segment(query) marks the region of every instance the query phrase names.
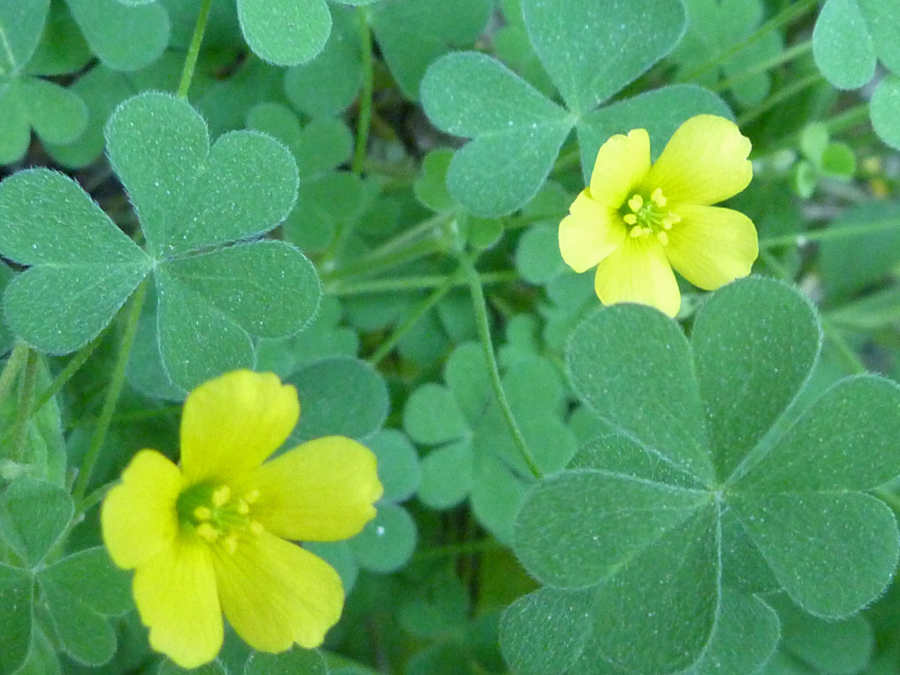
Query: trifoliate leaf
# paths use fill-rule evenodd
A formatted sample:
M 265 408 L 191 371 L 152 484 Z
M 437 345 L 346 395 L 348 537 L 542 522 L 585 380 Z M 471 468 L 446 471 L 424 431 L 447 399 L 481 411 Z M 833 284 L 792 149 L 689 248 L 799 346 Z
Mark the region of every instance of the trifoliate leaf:
M 168 43 L 170 25 L 165 9 L 157 3 L 134 6 L 125 5 L 117 0 L 66 0 L 73 17 L 91 48 L 105 65 L 115 70 L 130 71 L 139 69 L 157 60 L 163 53 Z
M 545 479 L 528 493 L 516 522 L 515 549 L 526 568 L 549 588 L 590 591 L 592 602 L 590 633 L 576 664 L 599 659 L 625 671 L 651 673 L 753 672 L 772 652 L 779 629 L 770 609 L 746 593 L 783 589 L 805 611 L 832 619 L 852 614 L 879 596 L 892 576 L 900 546 L 895 518 L 883 502 L 865 493 L 900 474 L 900 387 L 871 375 L 841 381 L 784 424 L 782 420 L 807 381 L 820 349 L 820 326 L 807 300 L 781 283 L 753 278 L 732 283 L 713 294 L 698 313 L 689 342 L 675 323 L 653 309 L 621 304 L 601 311 L 577 328 L 566 357 L 575 392 L 603 421 L 619 430 L 588 442 L 567 470 Z M 524 636 L 505 636 L 519 653 Z M 529 638 L 540 643 L 545 632 L 539 625 Z M 556 636 L 552 623 L 546 627 L 546 637 Z
M 74 512 L 74 505 L 67 491 L 61 487 L 44 481 L 22 476 L 12 482 L 0 497 L 0 533 L 5 544 L 14 550 L 32 567 L 36 566 L 63 534 Z
M 281 66 L 290 66 L 311 61 L 322 49 L 331 31 L 331 15 L 324 0 L 237 0 L 238 16 L 243 34 L 253 52 L 266 61 Z
M 13 567 L 0 563 L 0 675 L 11 675 L 17 672 L 27 658 L 32 643 L 33 619 L 33 578 L 28 571 Z
M 290 650 L 279 654 L 257 653 L 253 654 L 248 661 L 242 675 L 328 675 L 328 669 L 322 655 L 317 651 L 295 647 Z

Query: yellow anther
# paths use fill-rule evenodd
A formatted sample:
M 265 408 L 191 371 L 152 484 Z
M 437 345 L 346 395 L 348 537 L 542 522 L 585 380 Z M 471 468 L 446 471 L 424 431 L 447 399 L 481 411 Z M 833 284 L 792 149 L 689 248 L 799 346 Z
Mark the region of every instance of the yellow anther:
M 662 231 L 657 233 L 657 237 L 661 244 L 665 246 L 668 242 L 668 236 L 666 232 Z
M 682 219 L 681 218 L 678 214 L 671 212 L 668 215 L 668 219 L 670 223 L 675 224 L 679 223 Z
M 216 507 L 221 507 L 228 503 L 231 497 L 231 489 L 226 485 L 222 485 L 215 490 L 212 494 L 211 500 L 213 505 Z
M 220 531 L 208 522 L 204 522 L 197 526 L 195 531 L 200 537 L 210 543 L 216 542 L 220 535 Z
M 222 544 L 229 554 L 234 554 L 236 550 L 238 541 L 237 540 L 237 536 L 233 534 L 230 534 L 222 540 Z
M 624 222 L 629 225 L 635 225 L 637 222 L 637 217 L 634 213 L 630 213 L 623 216 Z
M 209 520 L 212 516 L 212 510 L 205 506 L 199 506 L 194 509 L 193 514 L 195 518 L 199 521 L 205 521 Z
M 641 237 L 644 233 L 644 229 L 640 227 L 635 227 L 631 229 L 629 235 L 633 238 L 637 238 Z
M 250 509 L 249 505 L 245 499 L 238 499 L 235 508 L 236 512 L 241 515 L 246 515 L 249 513 Z
M 664 230 L 669 230 L 671 229 L 673 224 L 671 219 L 670 218 L 666 218 L 661 221 L 661 224 Z
M 651 199 L 657 206 L 661 207 L 666 206 L 667 200 L 662 193 L 662 189 L 658 187 L 651 193 Z
M 243 498 L 249 504 L 254 503 L 259 497 L 260 493 L 258 489 L 254 488 L 246 493 Z
M 261 535 L 265 530 L 264 526 L 260 522 L 256 521 L 251 521 L 248 527 L 250 532 L 255 536 Z
M 642 208 L 644 204 L 642 196 L 639 194 L 634 194 L 628 202 L 628 204 L 632 211 L 636 213 Z

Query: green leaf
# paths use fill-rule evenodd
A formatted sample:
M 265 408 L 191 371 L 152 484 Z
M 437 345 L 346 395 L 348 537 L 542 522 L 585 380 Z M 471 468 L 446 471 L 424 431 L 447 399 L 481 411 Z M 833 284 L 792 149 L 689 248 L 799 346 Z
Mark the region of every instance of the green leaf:
M 516 601 L 505 610 L 501 619 L 500 640 L 504 656 L 515 672 L 521 675 L 543 675 L 567 672 L 581 654 L 590 633 L 592 597 L 589 592 L 542 588 Z M 534 632 L 534 626 L 543 626 L 542 630 Z
M 157 60 L 163 53 L 167 45 L 169 36 L 169 21 L 165 10 L 158 2 L 141 6 L 126 6 L 115 0 L 66 0 L 73 16 L 93 51 L 105 65 L 115 70 L 130 71 L 139 69 Z
M 464 437 L 469 429 L 451 391 L 445 387 L 434 383 L 427 383 L 412 392 L 404 408 L 403 423 L 404 428 L 411 438 L 418 443 L 429 445 L 438 445 Z
M 429 0 L 405 0 L 401 2 L 383 2 L 371 10 L 370 22 L 380 49 L 401 91 L 411 100 L 417 100 L 419 93 L 419 85 L 429 64 L 453 49 L 467 48 L 472 45 L 484 29 L 490 16 L 491 4 L 488 0 L 456 0 L 452 3 L 436 2 Z
M 772 599 L 782 623 L 783 632 L 782 649 L 794 655 L 819 672 L 829 675 L 849 675 L 863 671 L 869 663 L 874 649 L 873 628 L 863 615 L 856 615 L 842 621 L 828 621 L 811 616 L 801 611 L 781 596 Z
M 0 675 L 13 675 L 25 661 L 31 648 L 33 625 L 33 579 L 27 571 L 5 565 L 0 562 Z
M 416 181 L 413 187 L 416 198 L 421 204 L 436 212 L 449 211 L 457 206 L 448 193 L 446 185 L 446 177 L 454 152 L 442 148 L 430 151 L 423 159 L 421 168 L 422 174 Z
M 108 122 L 106 132 L 110 158 L 131 199 L 148 242 L 148 251 L 157 256 L 173 256 L 263 233 L 277 225 L 293 207 L 298 183 L 296 164 L 287 149 L 269 137 L 255 132 L 242 131 L 225 134 L 210 148 L 207 128 L 203 119 L 189 104 L 166 94 L 151 92 L 133 97 L 119 107 Z M 247 166 L 266 166 L 266 172 L 247 171 Z
M 381 376 L 367 363 L 358 359 L 346 357 L 332 357 L 309 364 L 300 369 L 285 381 L 297 388 L 302 410 L 300 421 L 290 439 L 299 442 L 328 435 L 341 435 L 360 440 L 364 439 L 378 430 L 386 420 L 389 404 L 387 388 Z
M 0 517 L 0 532 L 5 543 L 15 550 L 32 567 L 36 566 L 60 538 L 68 525 L 74 513 L 74 505 L 70 496 L 63 488 L 47 482 L 26 477 L 22 477 L 12 482 L 2 495 Z
M 563 260 L 559 251 L 558 238 L 558 225 L 542 225 L 529 228 L 520 238 L 516 254 L 516 269 L 527 282 L 534 284 L 542 284 L 563 273 L 568 269 Z
M 308 62 L 321 52 L 328 38 L 331 28 L 331 15 L 324 0 L 237 0 L 238 15 L 242 32 L 253 52 L 269 63 L 281 66 L 290 66 Z
M 371 436 L 367 441 L 367 445 L 376 456 L 379 479 L 384 488 L 383 501 L 403 501 L 415 493 L 421 483 L 421 469 L 418 455 L 415 448 L 404 433 L 394 429 L 384 429 Z
M 440 447 L 430 452 L 422 461 L 422 479 L 418 494 L 419 499 L 426 505 L 435 509 L 448 509 L 462 502 L 470 492 L 473 482 L 473 455 L 471 441 L 466 440 Z
M 216 661 L 203 665 L 198 668 L 189 670 L 183 669 L 167 659 L 160 662 L 155 675 L 229 675 L 221 664 Z
M 857 0 L 859 8 L 867 26 L 879 58 L 888 69 L 895 73 L 900 72 L 900 47 L 897 43 L 896 36 L 900 26 L 900 0 Z
M 315 650 L 308 650 L 298 647 L 294 647 L 288 651 L 278 654 L 256 653 L 251 656 L 244 669 L 244 675 L 328 675 L 328 668 L 321 654 Z
M 50 7 L 50 0 L 23 0 L 11 3 L 4 3 L 0 8 L 0 35 L 4 47 L 0 54 L 0 81 L 15 76 L 28 63 L 38 46 Z
M 531 42 L 570 110 L 577 113 L 586 113 L 633 81 L 674 48 L 683 33 L 685 21 L 684 6 L 676 0 L 615 0 L 601 4 L 588 0 L 522 0 L 522 12 Z
M 896 149 L 900 147 L 900 107 L 900 76 L 893 74 L 888 74 L 879 84 L 872 97 L 870 104 L 870 114 L 874 130 L 885 143 Z
M 818 355 L 821 343 L 821 331 L 812 305 L 788 286 L 769 281 L 750 285 L 726 286 L 708 300 L 706 310 L 697 318 L 691 339 L 701 397 L 706 403 L 706 414 L 709 442 L 719 479 L 724 480 L 733 473 L 748 448 L 756 445 L 794 398 L 806 381 Z M 772 344 L 776 334 L 778 347 Z
M 415 548 L 417 536 L 416 523 L 406 510 L 400 506 L 389 504 L 378 504 L 376 517 L 365 526 L 363 530 L 349 542 L 361 567 L 380 573 L 390 573 L 403 567 L 409 560 Z
M 702 482 L 710 481 L 715 472 L 706 447 L 705 415 L 699 394 L 689 344 L 676 324 L 662 320 L 662 315 L 656 310 L 641 306 L 614 305 L 581 324 L 572 336 L 567 357 L 567 366 L 574 389 L 599 417 L 618 427 L 657 453 L 660 461 L 691 474 Z M 625 345 L 639 344 L 640 349 L 629 349 Z M 634 336 L 641 336 L 636 344 Z
M 6 319 L 15 333 L 38 349 L 57 355 L 74 351 L 94 338 L 110 321 L 150 269 L 151 261 L 106 215 L 73 180 L 44 168 L 17 172 L 0 183 L 0 252 L 12 260 L 32 267 L 16 277 L 5 292 Z
M 422 102 L 427 114 L 438 127 L 450 134 L 476 138 L 455 154 L 447 175 L 448 188 L 452 197 L 475 215 L 492 217 L 511 212 L 529 200 L 543 184 L 562 145 L 573 124 L 569 115 L 496 60 L 478 53 L 458 53 L 445 56 L 431 65 L 421 84 Z
M 289 101 L 301 112 L 313 117 L 326 117 L 341 114 L 355 99 L 361 86 L 363 77 L 360 50 L 360 29 L 355 12 L 344 8 L 333 8 L 332 13 L 334 24 L 330 35 L 321 52 L 310 62 L 289 69 L 284 78 L 284 91 Z
M 820 12 L 813 33 L 813 54 L 818 67 L 829 82 L 840 89 L 854 89 L 868 82 L 874 75 L 876 63 L 876 56 L 874 44 L 864 17 L 857 0 L 828 0 Z

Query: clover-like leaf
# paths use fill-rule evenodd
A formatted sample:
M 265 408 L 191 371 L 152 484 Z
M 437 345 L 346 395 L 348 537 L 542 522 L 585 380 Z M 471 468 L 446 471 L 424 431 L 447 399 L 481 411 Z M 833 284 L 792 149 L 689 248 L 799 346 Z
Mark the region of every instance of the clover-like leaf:
M 140 4 L 134 3 L 124 4 L 118 0 L 66 0 L 72 15 L 92 50 L 105 65 L 115 70 L 131 71 L 144 67 L 157 60 L 164 52 L 168 43 L 170 26 L 166 10 L 157 2 Z
M 296 249 L 279 241 L 248 241 L 274 228 L 293 208 L 298 182 L 297 167 L 289 151 L 269 136 L 248 130 L 226 134 L 211 146 L 204 119 L 190 105 L 165 94 L 145 93 L 128 100 L 116 110 L 105 129 L 111 162 L 129 194 L 144 233 L 146 253 L 121 232 L 72 180 L 47 170 L 19 172 L 0 184 L 0 254 L 31 267 L 11 282 L 4 297 L 9 325 L 23 339 L 52 354 L 73 351 L 95 336 L 151 270 L 157 288 L 159 348 L 166 371 L 176 386 L 187 389 L 225 370 L 253 366 L 256 353 L 250 336 L 283 337 L 297 332 L 315 313 L 320 295 L 318 279 L 310 262 Z
M 370 22 L 380 49 L 401 91 L 413 100 L 418 98 L 420 82 L 429 64 L 452 49 L 471 46 L 484 29 L 490 16 L 491 4 L 488 0 L 456 0 L 451 3 L 428 0 L 406 0 L 402 2 L 383 2 L 372 9 Z
M 883 592 L 896 566 L 900 538 L 891 509 L 866 492 L 900 475 L 900 387 L 873 375 L 842 380 L 804 410 L 785 417 L 807 380 L 818 355 L 822 335 L 813 309 L 802 296 L 779 282 L 750 277 L 715 292 L 697 314 L 689 342 L 674 323 L 653 309 L 621 304 L 599 312 L 576 329 L 566 358 L 575 392 L 614 431 L 588 442 L 566 470 L 541 482 L 526 497 L 516 522 L 515 551 L 529 571 L 549 588 L 591 594 L 590 628 L 578 659 L 602 659 L 616 669 L 645 673 L 751 672 L 771 655 L 779 631 L 772 610 L 749 593 L 782 589 L 805 611 L 829 618 L 849 616 Z M 528 653 L 521 635 L 506 635 L 515 662 Z M 532 629 L 531 640 L 555 639 L 559 629 L 552 624 Z
M 266 61 L 281 66 L 290 66 L 310 61 L 322 50 L 328 38 L 332 23 L 331 14 L 324 0 L 237 0 L 238 15 L 242 32 L 253 52 Z
M 74 512 L 74 505 L 70 496 L 63 488 L 48 482 L 27 477 L 21 477 L 12 483 L 0 497 L 0 538 L 32 567 L 36 567 L 63 534 Z
M 104 328 L 150 270 L 153 261 L 125 235 L 72 179 L 44 168 L 18 172 L 0 183 L 0 253 L 21 264 L 32 266 L 9 284 L 4 297 L 6 319 L 14 332 L 34 347 L 53 354 L 69 353 L 88 342 Z
M 458 53 L 441 57 L 430 66 L 421 83 L 422 104 L 429 117 L 442 131 L 473 140 L 455 153 L 446 178 L 451 197 L 476 216 L 493 217 L 512 212 L 530 200 L 544 183 L 565 139 L 576 125 L 582 142 L 583 166 L 589 172 L 598 146 L 625 123 L 625 132 L 643 123 L 652 135 L 667 138 L 683 120 L 700 113 L 728 114 L 726 106 L 713 93 L 694 87 L 666 88 L 643 96 L 658 95 L 659 99 L 634 99 L 629 108 L 609 112 L 594 110 L 674 48 L 684 27 L 684 9 L 678 0 L 619 0 L 598 4 L 592 0 L 522 0 L 522 13 L 532 44 L 568 108 L 562 108 L 496 60 L 482 54 Z M 641 113 L 637 118 L 627 115 L 637 109 Z
M 31 647 L 33 631 L 33 606 L 34 584 L 32 575 L 27 571 L 0 563 L 0 675 L 11 675 L 17 672 L 27 657 Z

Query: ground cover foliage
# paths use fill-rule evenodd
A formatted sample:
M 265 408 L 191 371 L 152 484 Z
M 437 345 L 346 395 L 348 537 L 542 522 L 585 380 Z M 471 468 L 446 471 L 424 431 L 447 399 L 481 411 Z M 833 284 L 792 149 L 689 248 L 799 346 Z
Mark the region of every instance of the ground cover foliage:
M 151 648 L 131 595 L 131 574 L 113 565 L 102 541 L 98 505 L 137 451 L 153 447 L 177 462 L 181 406 L 188 392 L 213 377 L 241 368 L 273 372 L 299 392 L 301 417 L 283 448 L 333 434 L 357 440 L 376 454 L 382 491 L 375 518 L 350 540 L 302 544 L 337 570 L 347 595 L 342 618 L 318 649 L 254 653 L 229 629 L 217 660 L 192 671 L 205 674 L 434 675 L 892 674 L 900 672 L 900 594 L 896 581 L 900 490 L 900 0 L 0 0 L 0 675 L 188 673 Z M 613 135 L 645 128 L 655 160 L 681 123 L 699 114 L 730 118 L 752 142 L 753 183 L 725 205 L 752 218 L 760 240 L 753 275 L 708 293 L 681 282 L 682 306 L 675 320 L 640 304 L 599 305 L 590 274 L 575 274 L 561 258 L 557 228 L 590 178 L 599 148 Z

